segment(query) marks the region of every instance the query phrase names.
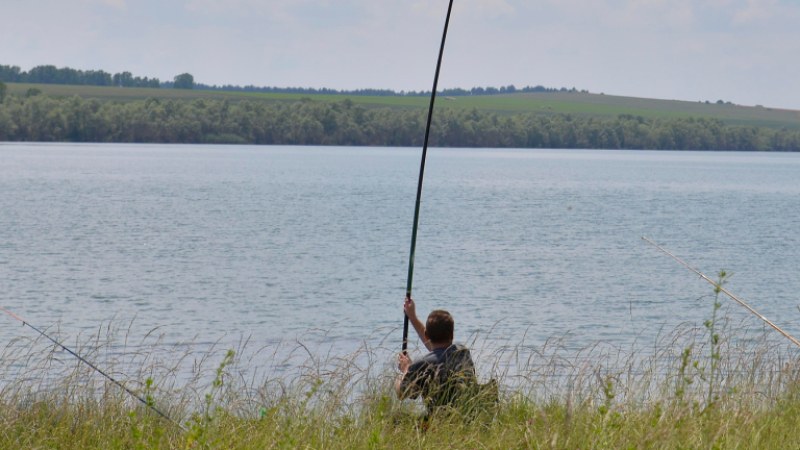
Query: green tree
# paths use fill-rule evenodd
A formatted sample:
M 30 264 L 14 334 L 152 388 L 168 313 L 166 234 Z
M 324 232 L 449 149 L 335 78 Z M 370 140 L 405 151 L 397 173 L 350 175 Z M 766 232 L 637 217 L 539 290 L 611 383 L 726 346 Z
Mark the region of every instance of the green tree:
M 15 125 L 11 115 L 5 108 L 0 107 L 0 141 L 10 140 L 14 140 L 15 134 L 16 125 Z
M 1 81 L 0 82 L 0 103 L 3 103 L 4 100 L 6 95 L 7 89 L 7 87 L 5 83 Z
M 174 83 L 173 87 L 177 89 L 194 89 L 194 78 L 191 74 L 187 73 L 183 73 L 174 77 Z
M 125 72 L 114 74 L 112 79 L 115 86 L 122 87 L 130 87 L 134 86 L 134 78 L 131 72 L 125 71 Z
M 17 66 L 0 65 L 0 80 L 11 82 L 22 82 L 22 75 L 21 68 Z

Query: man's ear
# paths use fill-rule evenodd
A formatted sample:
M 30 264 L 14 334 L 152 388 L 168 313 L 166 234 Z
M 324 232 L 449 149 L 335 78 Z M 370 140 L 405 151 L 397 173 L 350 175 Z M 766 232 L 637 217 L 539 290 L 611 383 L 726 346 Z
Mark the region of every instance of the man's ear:
M 424 337 L 425 342 L 432 343 L 432 341 L 428 334 L 427 329 L 427 327 L 424 332 Z M 427 348 L 427 345 L 426 346 Z

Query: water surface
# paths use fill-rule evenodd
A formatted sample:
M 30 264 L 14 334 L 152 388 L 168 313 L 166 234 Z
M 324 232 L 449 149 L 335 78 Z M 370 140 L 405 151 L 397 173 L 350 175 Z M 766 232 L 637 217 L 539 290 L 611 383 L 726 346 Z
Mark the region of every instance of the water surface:
M 128 333 L 134 339 L 157 327 L 164 343 L 193 342 L 232 346 L 246 335 L 256 346 L 298 341 L 313 348 L 326 345 L 343 354 L 379 337 L 399 344 L 420 149 L 218 146 L 1 144 L 0 161 L 0 303 L 39 326 L 73 337 L 110 321 L 135 319 Z M 793 334 L 800 335 L 799 281 L 800 243 L 793 230 L 800 220 L 800 155 L 768 153 L 446 149 L 429 150 L 415 263 L 414 292 L 422 316 L 435 307 L 449 309 L 456 318 L 458 340 L 479 336 L 483 347 L 491 349 L 524 341 L 533 347 L 559 336 L 568 347 L 581 348 L 600 341 L 621 347 L 653 344 L 661 332 L 685 323 L 700 325 L 711 313 L 711 286 L 640 240 L 648 235 L 712 277 L 722 268 L 734 274 L 727 287 Z M 762 323 L 734 304 L 723 311 L 733 322 L 762 330 Z M 8 319 L 0 334 L 4 343 L 31 332 Z

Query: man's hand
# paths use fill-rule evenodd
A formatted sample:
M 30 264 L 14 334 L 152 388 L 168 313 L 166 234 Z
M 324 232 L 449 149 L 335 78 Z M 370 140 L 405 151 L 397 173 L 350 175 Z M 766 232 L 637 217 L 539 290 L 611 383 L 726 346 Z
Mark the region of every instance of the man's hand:
M 401 400 L 406 397 L 407 392 L 404 392 L 403 387 L 403 381 L 408 371 L 411 364 L 411 360 L 406 351 L 402 351 L 398 356 L 398 368 L 401 373 L 397 377 L 395 381 L 395 390 L 398 397 Z
M 405 298 L 403 308 L 405 313 L 409 318 L 409 319 L 413 320 L 417 318 L 414 300 L 409 296 Z
M 411 364 L 411 360 L 406 352 L 401 352 L 398 356 L 398 368 L 403 374 L 407 373 L 409 368 Z

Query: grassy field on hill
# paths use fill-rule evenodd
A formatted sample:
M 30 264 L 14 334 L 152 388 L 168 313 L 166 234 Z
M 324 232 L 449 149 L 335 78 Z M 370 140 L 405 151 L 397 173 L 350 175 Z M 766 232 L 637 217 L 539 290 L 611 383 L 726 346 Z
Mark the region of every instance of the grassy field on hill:
M 567 114 L 605 119 L 626 115 L 639 116 L 650 119 L 707 118 L 720 120 L 730 125 L 775 128 L 800 129 L 800 111 L 769 108 L 769 107 L 653 99 L 575 92 L 556 92 L 552 93 L 528 93 L 455 97 L 439 96 L 436 107 L 457 110 L 476 110 L 501 114 L 538 113 L 544 115 Z M 429 101 L 429 97 L 331 95 L 327 94 L 291 94 L 143 88 L 131 88 L 7 83 L 9 94 L 23 95 L 33 87 L 51 96 L 74 96 L 119 102 L 142 100 L 148 98 L 171 99 L 210 99 L 236 101 L 245 99 L 268 102 L 289 102 L 307 99 L 319 102 L 339 102 L 347 98 L 358 106 L 371 107 L 425 109 Z

